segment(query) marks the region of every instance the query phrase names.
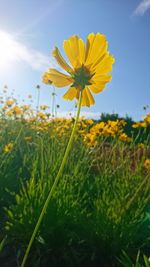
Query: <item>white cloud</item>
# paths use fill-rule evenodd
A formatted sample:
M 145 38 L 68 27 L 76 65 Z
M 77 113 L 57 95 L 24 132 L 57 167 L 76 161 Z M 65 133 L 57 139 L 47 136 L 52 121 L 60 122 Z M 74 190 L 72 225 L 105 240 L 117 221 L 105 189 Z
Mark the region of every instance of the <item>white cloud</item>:
M 150 9 L 150 0 L 145 0 L 141 1 L 141 2 L 137 7 L 134 12 L 134 15 L 140 15 L 140 16 L 144 15 L 145 12 L 149 9 Z
M 99 112 L 90 112 L 82 111 L 81 110 L 80 117 L 85 116 L 83 117 L 94 119 L 99 119 L 101 115 L 101 113 Z M 60 111 L 62 112 L 57 112 L 57 117 L 66 118 L 75 117 L 75 111 L 69 111 L 71 112 L 67 111 Z
M 28 47 L 20 41 L 19 41 L 12 35 L 11 34 L 4 31 L 0 30 L 0 69 L 6 68 L 7 66 L 11 66 L 11 63 L 20 62 L 25 63 L 35 70 L 41 70 L 41 71 L 45 70 L 49 67 L 54 67 L 55 65 L 53 59 L 47 56 L 43 53 L 37 50 Z

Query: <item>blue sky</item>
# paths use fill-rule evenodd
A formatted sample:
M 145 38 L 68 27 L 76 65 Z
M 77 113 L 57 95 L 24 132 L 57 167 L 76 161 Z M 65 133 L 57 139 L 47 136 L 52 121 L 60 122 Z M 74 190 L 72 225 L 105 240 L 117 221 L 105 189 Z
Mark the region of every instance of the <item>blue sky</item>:
M 105 34 L 109 43 L 109 50 L 114 56 L 116 60 L 112 73 L 113 78 L 104 91 L 100 94 L 95 96 L 96 104 L 92 107 L 82 109 L 86 112 L 90 112 L 92 116 L 97 115 L 102 112 L 117 113 L 121 115 L 127 114 L 135 119 L 141 119 L 144 114 L 143 105 L 150 105 L 150 12 L 150 0 L 86 0 L 12 0 L 0 0 L 0 44 L 3 40 L 4 34 L 8 35 L 16 48 L 12 53 L 10 48 L 7 53 L 0 52 L 0 61 L 4 62 L 4 67 L 0 62 L 0 90 L 3 90 L 4 83 L 8 85 L 9 90 L 15 89 L 16 95 L 20 95 L 20 99 L 24 98 L 31 93 L 36 104 L 37 94 L 36 85 L 40 83 L 41 89 L 41 103 L 51 105 L 51 95 L 53 88 L 42 84 L 41 79 L 43 72 L 47 70 L 48 66 L 56 66 L 51 56 L 51 51 L 56 45 L 64 55 L 62 46 L 63 40 L 72 35 L 76 34 L 85 40 L 87 36 L 90 32 L 99 32 Z M 56 89 L 56 101 L 60 106 L 60 111 L 69 111 L 74 110 L 74 102 L 66 101 L 61 98 L 66 89 Z M 7 59 L 6 65 L 5 62 L 5 53 L 6 53 Z

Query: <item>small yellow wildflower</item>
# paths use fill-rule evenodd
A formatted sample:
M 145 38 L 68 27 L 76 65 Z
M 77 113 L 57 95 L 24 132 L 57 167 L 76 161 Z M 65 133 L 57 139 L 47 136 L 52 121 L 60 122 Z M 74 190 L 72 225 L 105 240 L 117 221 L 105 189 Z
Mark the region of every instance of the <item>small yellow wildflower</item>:
M 93 147 L 96 146 L 97 143 L 96 136 L 90 133 L 89 133 L 84 136 L 84 140 L 85 144 L 89 147 Z
M 47 118 L 45 114 L 41 112 L 38 112 L 37 115 L 41 120 L 46 120 L 46 118 Z
M 6 113 L 6 114 L 8 117 L 12 117 L 14 114 L 12 110 L 8 110 Z
M 22 107 L 23 111 L 26 111 L 30 109 L 30 106 L 28 105 L 23 105 Z
M 3 151 L 6 153 L 12 152 L 11 151 L 14 145 L 13 143 L 8 143 L 8 144 L 4 146 Z
M 22 115 L 23 114 L 23 110 L 18 106 L 17 105 L 13 107 L 12 110 L 13 111 L 15 115 Z
M 94 123 L 92 119 L 88 119 L 84 122 L 88 125 L 92 125 Z
M 138 146 L 138 148 L 142 148 L 142 149 L 146 146 L 142 143 L 139 143 Z
M 122 133 L 119 137 L 120 140 L 126 142 L 131 142 L 132 140 L 133 139 L 129 137 L 126 133 Z
M 41 110 L 45 110 L 49 108 L 48 107 L 47 105 L 41 105 L 40 108 Z
M 11 106 L 14 104 L 14 100 L 10 99 L 9 98 L 6 102 L 6 105 L 10 107 Z
M 150 169 L 150 159 L 146 159 L 144 163 L 144 167 L 147 169 Z
M 144 119 L 144 121 L 148 124 L 150 124 L 150 113 L 148 113 Z
M 96 94 L 102 91 L 105 87 L 106 83 L 111 80 L 111 75 L 109 74 L 112 69 L 112 66 L 114 62 L 114 58 L 110 54 L 107 49 L 108 47 L 108 43 L 105 36 L 99 33 L 95 34 L 94 33 L 90 33 L 87 38 L 86 46 L 82 39 L 75 35 L 64 41 L 63 47 L 66 54 L 70 62 L 71 66 L 66 62 L 60 53 L 59 49 L 56 46 L 52 54 L 58 63 L 69 75 L 60 72 L 55 69 L 49 69 L 43 76 L 43 82 L 47 84 L 52 84 L 57 87 L 64 87 L 70 85 L 70 87 L 63 97 L 68 100 L 79 99 L 80 92 L 83 91 L 82 101 L 81 106 L 92 106 L 95 102 L 91 92 Z
M 146 122 L 141 121 L 143 122 L 138 122 L 132 125 L 132 128 L 138 128 L 143 127 L 143 128 L 147 127 L 147 126 Z

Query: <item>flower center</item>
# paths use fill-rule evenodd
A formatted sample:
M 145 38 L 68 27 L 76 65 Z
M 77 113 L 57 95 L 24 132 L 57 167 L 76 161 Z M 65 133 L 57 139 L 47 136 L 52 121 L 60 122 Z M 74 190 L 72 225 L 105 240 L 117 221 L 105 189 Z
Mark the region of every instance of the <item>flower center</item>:
M 72 87 L 76 87 L 81 89 L 79 90 L 83 90 L 84 89 L 86 85 L 90 85 L 91 83 L 90 84 L 90 79 L 91 79 L 93 75 L 89 74 L 89 73 L 85 67 L 83 65 L 81 68 L 77 69 L 73 75 L 72 76 L 74 80 L 74 84 L 73 82 Z

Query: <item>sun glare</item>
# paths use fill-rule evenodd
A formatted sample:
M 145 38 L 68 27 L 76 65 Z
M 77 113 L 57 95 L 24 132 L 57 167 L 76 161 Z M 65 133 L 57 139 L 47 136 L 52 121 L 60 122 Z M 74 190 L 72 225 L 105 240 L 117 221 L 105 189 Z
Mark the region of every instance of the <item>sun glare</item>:
M 3 31 L 0 31 L 0 69 L 4 69 L 10 66 L 12 62 L 16 61 L 17 59 L 17 43 L 13 37 L 13 36 Z

